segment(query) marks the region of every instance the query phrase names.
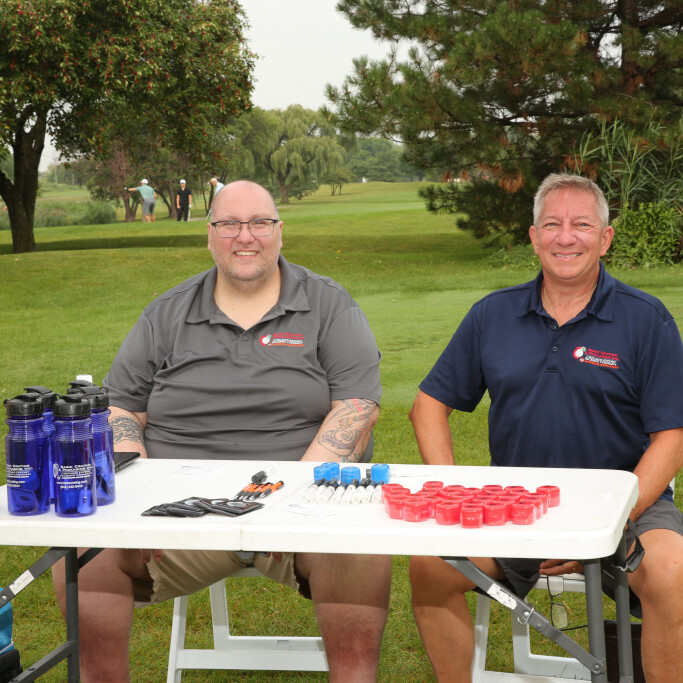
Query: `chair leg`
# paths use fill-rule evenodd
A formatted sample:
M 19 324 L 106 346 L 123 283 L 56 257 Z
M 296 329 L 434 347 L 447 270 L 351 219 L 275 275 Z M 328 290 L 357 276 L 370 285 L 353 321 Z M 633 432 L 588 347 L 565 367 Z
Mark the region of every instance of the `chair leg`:
M 484 673 L 486 669 L 486 659 L 489 625 L 491 600 L 486 596 L 479 594 L 477 598 L 476 613 L 474 628 L 474 652 L 472 664 L 472 683 L 479 683 L 484 680 Z
M 186 620 L 188 600 L 188 596 L 182 596 L 174 599 L 174 605 L 169 652 L 169 660 L 167 674 L 167 683 L 181 683 L 182 673 L 182 669 L 178 668 L 178 654 L 180 650 L 184 650 L 186 626 Z

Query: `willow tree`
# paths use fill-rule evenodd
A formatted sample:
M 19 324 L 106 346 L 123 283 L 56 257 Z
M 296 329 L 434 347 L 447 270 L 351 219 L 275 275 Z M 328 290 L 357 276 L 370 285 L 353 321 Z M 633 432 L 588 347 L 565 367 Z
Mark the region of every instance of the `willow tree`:
M 470 181 L 433 186 L 426 193 L 429 208 L 465 213 L 460 224 L 480 236 L 512 234 L 513 239 L 525 239 L 530 217 L 531 197 L 541 178 L 549 172 L 563 168 L 587 130 L 598 130 L 601 121 L 618 119 L 637 129 L 654 119 L 671 126 L 681 113 L 683 87 L 681 66 L 683 6 L 679 0 L 342 0 L 337 6 L 357 28 L 370 29 L 376 37 L 394 43 L 407 40 L 412 46 L 407 59 L 398 59 L 394 51 L 383 61 L 355 60 L 353 72 L 341 87 L 327 88 L 339 125 L 366 135 L 379 134 L 406 144 L 409 161 L 426 169 L 448 168 L 447 178 Z
M 277 186 L 281 203 L 287 204 L 291 195 L 311 188 L 315 188 L 327 171 L 343 163 L 346 151 L 339 143 L 336 130 L 323 115 L 313 110 L 306 109 L 299 105 L 292 105 L 284 110 L 269 110 L 267 114 L 273 123 L 272 134 L 268 144 L 255 151 L 258 163 Z
M 205 151 L 209 129 L 228 121 L 250 105 L 252 58 L 243 41 L 243 11 L 234 0 L 0 0 L 0 156 L 11 150 L 14 162 L 14 178 L 0 172 L 0 195 L 7 204 L 15 253 L 36 250 L 33 223 L 40 160 L 47 131 L 53 136 L 57 149 L 70 155 L 87 154 L 106 158 L 117 130 L 125 130 L 125 122 L 144 115 L 145 125 L 160 141 L 193 155 Z

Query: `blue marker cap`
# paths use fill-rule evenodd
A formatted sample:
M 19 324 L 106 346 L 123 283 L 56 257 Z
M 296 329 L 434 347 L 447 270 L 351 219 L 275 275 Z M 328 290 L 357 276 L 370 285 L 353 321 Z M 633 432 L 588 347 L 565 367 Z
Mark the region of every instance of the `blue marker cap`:
M 385 464 L 374 464 L 371 468 L 371 473 L 372 483 L 376 485 L 384 484 L 389 483 L 390 479 L 390 470 L 389 465 Z

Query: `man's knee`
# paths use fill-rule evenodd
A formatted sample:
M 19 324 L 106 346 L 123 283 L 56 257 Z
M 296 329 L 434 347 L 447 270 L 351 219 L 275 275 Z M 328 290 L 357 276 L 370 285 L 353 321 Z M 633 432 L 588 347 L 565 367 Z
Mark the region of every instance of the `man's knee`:
M 661 529 L 657 529 L 642 533 L 641 538 L 645 551 L 641 564 L 637 570 L 629 576 L 629 582 L 632 589 L 642 602 L 654 602 L 662 605 L 680 601 L 680 587 L 683 582 L 683 537 L 672 531 Z

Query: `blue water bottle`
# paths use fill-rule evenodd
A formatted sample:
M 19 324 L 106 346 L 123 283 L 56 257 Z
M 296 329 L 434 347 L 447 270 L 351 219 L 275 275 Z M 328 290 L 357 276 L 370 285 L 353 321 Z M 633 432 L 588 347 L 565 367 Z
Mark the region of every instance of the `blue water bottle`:
M 47 512 L 49 508 L 49 471 L 47 465 L 47 438 L 44 431 L 43 405 L 39 395 L 34 393 L 26 393 L 4 401 L 7 416 L 6 423 L 9 429 L 5 442 L 8 508 L 11 515 L 35 515 Z
M 85 516 L 96 512 L 97 506 L 96 477 L 90 403 L 82 394 L 65 394 L 54 403 L 55 446 L 53 470 L 56 514 L 66 517 Z
M 50 503 L 54 503 L 54 481 L 52 476 L 53 454 L 53 445 L 55 430 L 53 420 L 53 410 L 54 402 L 60 397 L 57 393 L 43 386 L 35 385 L 37 386 L 26 387 L 25 391 L 31 393 L 37 393 L 41 396 L 41 400 L 43 405 L 44 431 L 47 437 L 47 446 L 48 452 L 47 456 L 50 492 Z
M 109 414 L 109 399 L 107 389 L 92 385 L 73 388 L 68 390 L 67 394 L 76 394 L 81 393 L 90 403 L 93 435 L 95 466 L 96 470 L 97 500 L 98 506 L 113 503 L 115 499 L 115 471 L 114 462 L 113 431 L 108 421 Z

